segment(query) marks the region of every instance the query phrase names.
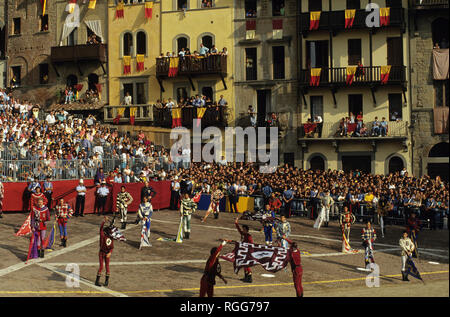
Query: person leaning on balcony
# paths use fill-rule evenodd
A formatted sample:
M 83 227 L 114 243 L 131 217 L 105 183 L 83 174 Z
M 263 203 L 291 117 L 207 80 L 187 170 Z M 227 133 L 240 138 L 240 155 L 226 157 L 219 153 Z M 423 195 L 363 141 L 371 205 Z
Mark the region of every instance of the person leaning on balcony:
M 320 115 L 316 115 L 318 116 L 315 116 L 314 124 L 315 123 L 317 124 L 316 129 L 317 133 L 318 131 L 318 136 L 320 139 L 322 135 L 323 121 L 322 117 Z
M 209 52 L 209 48 L 205 47 L 202 42 L 200 45 L 200 50 L 199 54 L 202 56 L 206 56 Z
M 126 92 L 126 94 L 123 101 L 123 104 L 127 106 L 130 106 L 132 102 L 132 98 L 129 92 Z
M 227 56 L 228 54 L 227 48 L 225 46 L 220 54 L 224 56 Z
M 381 122 L 380 123 L 380 128 L 381 136 L 386 136 L 388 131 L 388 123 L 385 118 L 386 117 L 383 117 Z
M 355 78 L 363 77 L 365 75 L 365 71 L 363 67 L 364 67 L 361 61 L 362 60 L 358 60 L 357 64 L 357 68 L 355 74 Z

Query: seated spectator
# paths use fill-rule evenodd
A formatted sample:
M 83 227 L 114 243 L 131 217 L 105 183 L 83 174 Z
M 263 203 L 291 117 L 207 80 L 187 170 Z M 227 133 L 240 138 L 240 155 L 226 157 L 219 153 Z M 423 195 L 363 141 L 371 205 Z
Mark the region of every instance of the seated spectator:
M 371 137 L 372 136 L 379 136 L 381 132 L 380 129 L 380 122 L 378 121 L 378 117 L 375 117 L 375 119 L 372 123 Z
M 386 136 L 388 131 L 388 123 L 385 118 L 386 117 L 383 117 L 381 122 L 380 123 L 380 130 L 381 136 Z

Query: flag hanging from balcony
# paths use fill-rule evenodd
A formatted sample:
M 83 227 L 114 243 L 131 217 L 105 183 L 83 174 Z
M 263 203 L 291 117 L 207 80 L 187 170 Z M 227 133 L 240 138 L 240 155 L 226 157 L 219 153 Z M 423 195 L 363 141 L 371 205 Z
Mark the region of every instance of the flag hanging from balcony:
M 173 108 L 172 110 L 171 108 L 172 116 L 172 128 L 181 127 L 182 125 L 182 119 L 181 112 L 181 108 Z
M 352 28 L 354 21 L 356 13 L 356 10 L 354 9 L 348 9 L 350 10 L 345 10 L 345 28 L 347 29 Z
M 179 58 L 177 57 L 170 57 L 169 66 L 168 77 L 176 77 L 176 76 L 178 72 Z
M 310 30 L 317 30 L 319 26 L 320 21 L 321 11 L 312 11 L 314 12 L 310 12 Z
M 322 68 L 313 68 L 311 69 L 310 80 L 310 86 L 319 86 L 320 81 L 321 69 Z
M 120 119 L 123 115 L 125 111 L 125 108 L 123 107 L 117 109 L 117 115 L 113 121 L 114 124 L 119 124 Z
M 137 107 L 131 107 L 130 110 L 130 124 L 133 125 L 134 125 L 135 121 L 135 115 L 137 111 Z
M 46 15 L 45 14 L 46 8 L 46 0 L 40 0 L 42 8 L 42 16 Z
M 124 71 L 122 72 L 125 74 L 130 74 L 131 72 L 131 56 L 123 56 Z
M 144 71 L 144 56 L 145 58 L 144 54 L 137 54 L 136 57 L 136 62 L 137 64 L 136 69 L 138 72 L 143 71 Z
M 390 8 L 388 7 L 386 8 L 380 8 L 380 26 L 388 26 L 390 22 Z
M 77 3 L 77 0 L 69 0 L 69 13 L 73 13 L 74 10 Z
M 152 14 L 153 2 L 145 2 L 145 16 L 147 19 L 151 19 L 152 18 Z
M 197 115 L 196 114 L 197 118 L 197 121 L 196 119 L 197 123 L 196 122 L 198 128 L 200 125 L 201 120 L 203 117 L 205 113 L 207 108 L 205 107 L 197 107 L 196 109 Z
M 102 84 L 95 84 L 95 88 L 96 87 L 99 99 L 100 100 L 101 100 Z
M 273 39 L 282 39 L 283 37 L 283 20 L 281 19 L 277 20 L 273 20 L 272 22 L 273 26 Z
M 89 0 L 89 3 L 88 8 L 91 9 L 95 9 L 96 5 L 96 0 Z
M 387 66 L 381 66 L 381 84 L 386 84 L 388 82 L 391 69 L 391 66 L 389 65 Z
M 347 85 L 351 85 L 353 82 L 354 77 L 357 69 L 357 66 L 348 66 L 346 69 L 346 83 Z
M 247 21 L 246 22 L 246 40 L 250 40 L 255 38 L 256 32 L 256 20 L 249 20 Z
M 122 18 L 124 18 L 124 5 L 123 1 L 121 1 L 117 4 L 116 9 L 116 17 L 117 19 Z

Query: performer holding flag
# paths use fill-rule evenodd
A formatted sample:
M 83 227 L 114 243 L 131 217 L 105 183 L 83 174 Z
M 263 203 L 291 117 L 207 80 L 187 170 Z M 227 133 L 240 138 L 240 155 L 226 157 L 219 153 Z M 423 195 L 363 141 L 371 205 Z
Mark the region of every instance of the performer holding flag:
M 31 219 L 31 226 L 32 234 L 30 242 L 30 246 L 28 258 L 34 258 L 38 257 L 44 258 L 44 242 L 46 235 L 46 223 L 50 218 L 50 213 L 47 206 L 44 205 L 44 201 L 42 198 L 38 198 L 36 206 L 32 206 Z
M 249 228 L 247 225 L 243 225 L 241 230 L 238 221 L 239 221 L 239 217 L 238 216 L 235 220 L 235 225 L 238 231 L 241 236 L 241 242 L 251 243 L 254 244 L 252 236 L 249 232 Z M 244 270 L 245 275 L 243 279 L 242 280 L 243 282 L 252 283 L 252 272 L 250 268 L 251 267 L 245 267 Z
M 356 218 L 349 210 L 347 206 L 345 206 L 344 209 L 343 213 L 341 214 L 339 219 L 341 227 L 342 233 L 342 252 L 345 253 L 351 252 L 351 248 L 349 243 L 350 239 L 350 233 L 351 225 L 355 223 L 356 219 Z
M 371 227 L 371 223 L 369 220 L 366 225 L 366 228 L 363 228 L 362 232 L 362 236 L 363 245 L 365 248 L 365 266 L 367 270 L 367 265 L 370 263 L 375 263 L 374 257 L 373 254 L 373 244 L 376 239 L 376 234 L 375 230 Z
M 223 280 L 226 285 L 227 283 L 226 279 L 221 275 L 221 268 L 218 257 L 223 247 L 227 242 L 224 240 L 219 247 L 213 247 L 210 252 L 210 256 L 207 261 L 205 267 L 203 275 L 201 279 L 200 290 L 200 297 L 205 297 L 206 294 L 209 297 L 213 297 L 215 281 L 215 277 L 218 276 Z
M 303 297 L 303 293 L 302 280 L 303 271 L 301 263 L 301 258 L 300 251 L 298 248 L 296 243 L 288 239 L 285 240 L 290 244 L 290 247 L 288 251 L 288 259 L 291 266 L 293 277 L 294 286 L 296 290 L 297 297 Z
M 418 246 L 417 242 L 418 234 L 420 230 L 420 226 L 421 224 L 420 220 L 416 218 L 416 212 L 415 214 L 414 212 L 410 214 L 410 216 L 407 221 L 407 229 L 406 227 L 407 233 L 411 235 L 411 241 L 414 243 L 415 247 L 411 256 L 417 258 L 418 256 Z
M 55 218 L 58 224 L 60 235 L 61 242 L 61 246 L 66 247 L 67 241 L 67 223 L 68 219 L 72 216 L 74 212 L 68 203 L 65 202 L 63 198 L 61 198 L 58 203 L 58 205 L 54 208 L 56 209 Z
M 286 239 L 290 234 L 291 230 L 290 223 L 287 221 L 285 216 L 281 216 L 281 221 L 276 222 L 276 227 L 277 241 L 281 247 L 288 248 L 288 243 Z
M 218 189 L 214 191 L 211 197 L 211 203 L 204 217 L 201 222 L 205 222 L 210 213 L 213 212 L 214 214 L 214 218 L 217 219 L 218 219 L 219 213 L 219 205 L 220 201 L 224 196 L 223 192 L 219 189 Z
M 150 230 L 152 213 L 153 213 L 152 205 L 149 201 L 149 197 L 145 196 L 144 195 L 143 200 L 143 201 L 140 205 L 138 211 L 138 217 L 140 218 L 142 226 L 141 235 L 141 240 L 139 250 L 143 247 L 148 247 L 153 245 L 150 242 Z
M 272 246 L 272 242 L 273 240 L 272 236 L 274 224 L 274 222 L 276 218 L 275 213 L 274 211 L 270 209 L 269 203 L 266 207 L 262 216 L 262 222 L 265 238 L 265 244 L 268 245 Z
M 191 217 L 192 213 L 196 211 L 197 205 L 192 198 L 190 198 L 189 194 L 184 192 L 184 197 L 181 202 L 180 207 L 180 214 L 181 216 L 179 228 L 176 240 L 177 243 L 182 243 L 183 239 L 189 239 L 191 227 L 190 226 Z
M 413 250 L 414 252 L 415 246 L 414 244 L 408 236 L 408 232 L 404 230 L 402 238 L 398 241 L 400 246 L 402 251 L 401 250 L 402 270 L 401 268 L 402 276 L 402 281 L 409 281 L 407 275 L 408 277 L 408 273 L 406 270 L 407 259 L 411 257 Z

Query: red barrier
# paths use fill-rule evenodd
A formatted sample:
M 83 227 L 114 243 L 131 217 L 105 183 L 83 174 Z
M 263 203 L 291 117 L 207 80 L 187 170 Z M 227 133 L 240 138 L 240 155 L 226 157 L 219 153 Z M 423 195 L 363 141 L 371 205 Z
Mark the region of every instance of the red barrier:
M 25 211 L 28 209 L 27 190 L 28 183 L 24 182 L 16 183 L 12 183 L 4 182 L 5 196 L 3 203 L 3 212 L 14 211 Z M 110 190 L 105 210 L 108 211 L 116 211 L 116 198 L 117 194 L 120 190 L 122 185 L 124 185 L 133 198 L 133 202 L 128 208 L 130 212 L 136 212 L 140 203 L 140 193 L 144 183 L 128 183 L 126 184 L 115 184 L 108 186 Z M 54 189 L 52 197 L 53 201 L 52 207 L 56 204 L 57 199 L 63 198 L 75 209 L 76 194 L 75 189 L 79 182 L 78 180 L 69 180 L 65 181 L 52 181 Z M 152 201 L 153 210 L 168 208 L 170 205 L 170 198 L 171 192 L 170 187 L 171 181 L 160 181 L 149 183 L 157 193 L 155 197 Z M 84 183 L 87 189 L 85 204 L 85 214 L 93 213 L 95 204 L 95 196 L 96 188 L 92 179 L 85 179 Z M 43 181 L 40 186 L 43 187 Z

